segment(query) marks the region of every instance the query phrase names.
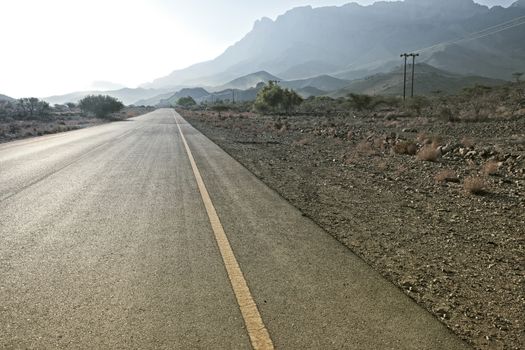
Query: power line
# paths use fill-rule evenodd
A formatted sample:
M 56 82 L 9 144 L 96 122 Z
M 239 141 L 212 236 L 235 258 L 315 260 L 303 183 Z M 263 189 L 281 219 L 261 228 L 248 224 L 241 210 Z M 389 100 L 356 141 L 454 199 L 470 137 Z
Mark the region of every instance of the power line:
M 514 22 L 518 19 L 525 19 L 525 15 L 514 20 L 502 23 L 496 26 L 489 27 L 483 30 L 476 32 L 471 33 L 461 38 L 456 39 L 435 44 L 431 46 L 417 50 L 420 51 L 427 51 L 436 47 L 444 45 L 456 44 L 457 43 L 475 40 L 496 34 L 503 31 L 525 24 L 525 20 L 521 22 L 512 24 L 509 22 Z
M 523 25 L 525 21 L 517 23 L 512 23 L 520 20 L 525 18 L 525 16 L 520 16 L 511 20 L 495 25 L 485 28 L 482 30 L 470 33 L 461 38 L 441 42 L 428 47 L 422 48 L 414 50 L 420 52 L 424 52 L 439 46 L 444 45 L 448 45 L 462 42 L 466 42 L 482 38 Z M 368 63 L 368 65 L 372 65 L 376 63 L 381 63 L 389 60 L 393 60 L 396 56 L 390 56 L 389 58 L 379 59 Z M 337 72 L 332 73 L 334 74 L 343 73 L 349 70 L 348 69 Z M 471 37 L 474 35 L 479 35 L 477 36 Z M 488 31 L 488 33 L 484 33 Z

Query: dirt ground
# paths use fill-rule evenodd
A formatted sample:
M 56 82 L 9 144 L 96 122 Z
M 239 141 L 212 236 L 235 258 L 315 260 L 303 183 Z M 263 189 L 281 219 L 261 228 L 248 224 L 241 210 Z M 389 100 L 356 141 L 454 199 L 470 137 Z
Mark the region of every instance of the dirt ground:
M 326 116 L 258 116 L 252 113 L 221 113 L 180 110 L 182 116 L 266 183 L 432 313 L 457 334 L 478 349 L 525 349 L 525 118 L 495 119 L 478 122 L 448 122 L 431 118 L 384 115 Z
M 48 117 L 39 119 L 17 120 L 12 119 L 4 120 L 0 119 L 0 143 L 12 141 L 20 139 L 57 133 L 88 127 L 110 122 L 113 120 L 120 120 L 135 117 L 150 112 L 154 108 L 126 107 L 121 111 L 113 115 L 113 119 L 89 117 L 80 116 L 80 111 L 73 113 L 53 114 Z

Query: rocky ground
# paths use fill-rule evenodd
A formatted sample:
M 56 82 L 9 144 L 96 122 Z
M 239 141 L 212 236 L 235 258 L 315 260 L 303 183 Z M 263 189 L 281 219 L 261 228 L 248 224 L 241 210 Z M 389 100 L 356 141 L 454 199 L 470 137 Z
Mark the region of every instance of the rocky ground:
M 5 119 L 0 119 L 0 143 L 26 138 L 69 131 L 110 122 L 113 120 L 121 120 L 147 113 L 153 110 L 152 108 L 131 107 L 127 107 L 112 116 L 112 118 L 105 118 L 85 117 L 80 115 L 80 111 L 69 113 L 54 113 L 47 117 L 43 118 L 38 118 L 23 120 L 16 120 L 11 118 Z
M 504 118 L 486 118 L 482 121 L 443 119 L 408 116 L 394 112 L 290 117 L 258 116 L 252 113 L 223 112 L 221 116 L 209 111 L 179 111 L 186 119 L 327 231 L 352 250 L 477 349 L 525 349 L 525 201 L 525 117 L 507 114 Z

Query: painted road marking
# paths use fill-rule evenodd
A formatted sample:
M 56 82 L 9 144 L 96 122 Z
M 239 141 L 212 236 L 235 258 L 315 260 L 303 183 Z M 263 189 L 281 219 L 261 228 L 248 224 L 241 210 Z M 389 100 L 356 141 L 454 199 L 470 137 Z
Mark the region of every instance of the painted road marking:
M 176 116 L 174 115 L 175 120 L 189 159 L 199 190 L 207 212 L 222 258 L 242 315 L 254 350 L 269 350 L 274 349 L 273 343 L 260 315 L 259 311 L 250 291 L 224 230 L 200 173 L 188 144 L 179 124 Z

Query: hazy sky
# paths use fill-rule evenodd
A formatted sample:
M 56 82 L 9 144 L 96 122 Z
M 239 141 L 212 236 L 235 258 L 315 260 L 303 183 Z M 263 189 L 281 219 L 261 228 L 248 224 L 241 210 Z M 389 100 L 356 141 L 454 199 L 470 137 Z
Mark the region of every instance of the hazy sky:
M 293 7 L 303 5 L 319 6 L 344 4 L 351 1 L 342 0 L 162 0 L 0 0 L 0 32 L 2 37 L 0 59 L 0 93 L 14 97 L 31 96 L 45 96 L 89 89 L 95 81 L 107 81 L 133 87 L 194 63 L 214 58 L 230 45 L 239 40 L 251 29 L 255 20 L 265 16 L 273 19 Z M 478 0 L 482 4 L 507 6 L 515 0 Z M 358 0 L 362 4 L 371 4 L 374 0 Z

